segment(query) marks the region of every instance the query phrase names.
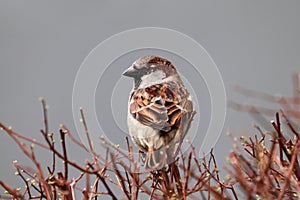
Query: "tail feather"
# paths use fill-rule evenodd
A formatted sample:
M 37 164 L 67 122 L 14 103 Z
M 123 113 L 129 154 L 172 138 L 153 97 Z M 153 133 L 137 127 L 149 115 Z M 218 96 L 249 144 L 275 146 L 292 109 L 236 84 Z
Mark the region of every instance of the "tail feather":
M 158 150 L 153 150 L 153 148 L 150 148 L 148 152 L 145 154 L 145 158 L 144 162 L 145 166 L 144 165 L 145 169 L 152 170 L 156 170 L 160 169 L 168 164 L 172 162 L 174 149 L 173 146 L 169 146 L 167 145 Z
M 166 145 L 159 148 L 158 150 L 154 149 L 153 145 L 150 145 L 147 152 L 144 152 L 144 165 L 145 169 L 150 170 L 158 170 L 175 161 L 177 156 L 179 153 L 181 145 L 185 136 L 189 129 L 194 116 L 196 113 L 195 111 L 191 112 L 183 113 L 181 121 L 186 123 L 181 123 L 174 137 L 171 142 L 170 142 Z

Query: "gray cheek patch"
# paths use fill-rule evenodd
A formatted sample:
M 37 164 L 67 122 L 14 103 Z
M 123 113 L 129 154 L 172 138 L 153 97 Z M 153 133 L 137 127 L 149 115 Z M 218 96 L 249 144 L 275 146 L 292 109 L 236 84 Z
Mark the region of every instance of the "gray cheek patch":
M 166 75 L 163 71 L 159 70 L 155 71 L 149 74 L 142 76 L 141 80 L 146 84 L 154 83 L 152 84 L 154 84 L 158 82 L 159 81 L 163 80 L 166 76 Z

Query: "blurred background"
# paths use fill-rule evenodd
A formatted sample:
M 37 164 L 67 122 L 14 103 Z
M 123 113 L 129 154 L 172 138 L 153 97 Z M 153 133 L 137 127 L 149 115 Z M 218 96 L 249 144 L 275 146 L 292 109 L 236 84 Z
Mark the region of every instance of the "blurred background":
M 300 1 L 254 1 L 200 1 L 178 2 L 169 0 L 161 2 L 157 1 L 143 1 L 131 0 L 112 2 L 107 0 L 99 1 L 80 1 L 76 0 L 60 1 L 21 1 L 1 0 L 0 5 L 0 121 L 7 125 L 12 126 L 14 130 L 31 138 L 41 139 L 39 131 L 43 126 L 41 105 L 37 98 L 44 97 L 49 105 L 49 115 L 50 131 L 58 132 L 60 122 L 64 124 L 76 134 L 72 113 L 72 90 L 76 74 L 83 60 L 93 48 L 108 37 L 125 30 L 140 27 L 150 26 L 170 28 L 181 32 L 193 38 L 205 48 L 217 65 L 224 80 L 228 100 L 233 100 L 240 103 L 256 104 L 275 108 L 279 108 L 267 102 L 262 102 L 242 96 L 233 91 L 232 86 L 236 84 L 255 90 L 266 92 L 271 94 L 292 95 L 292 83 L 291 78 L 292 72 L 300 72 L 300 34 L 299 13 Z M 232 145 L 231 139 L 225 134 L 226 130 L 231 130 L 235 136 L 255 134 L 255 130 L 250 125 L 255 120 L 246 113 L 238 112 L 228 109 L 224 129 L 215 147 L 215 153 L 219 163 L 219 168 L 224 165 Z M 24 165 L 29 163 L 11 139 L 4 132 L 0 132 L 0 179 L 17 187 L 19 179 L 14 176 L 13 160 L 17 160 Z M 68 144 L 71 160 L 85 160 L 86 155 L 74 145 Z M 51 162 L 51 156 L 47 157 L 44 151 L 39 151 L 38 155 L 42 162 Z M 96 99 L 100 98 L 97 94 Z

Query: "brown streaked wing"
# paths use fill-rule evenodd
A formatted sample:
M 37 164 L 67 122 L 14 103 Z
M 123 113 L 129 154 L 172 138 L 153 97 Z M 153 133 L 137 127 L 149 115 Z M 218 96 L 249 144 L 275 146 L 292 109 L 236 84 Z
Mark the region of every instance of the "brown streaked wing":
M 158 84 L 143 89 L 139 89 L 135 91 L 131 97 L 130 112 L 133 117 L 141 123 L 145 125 L 153 127 L 155 129 L 161 130 L 167 132 L 171 130 L 174 126 L 178 127 L 181 118 L 182 110 L 192 110 L 192 106 L 190 109 L 191 102 L 187 99 L 189 94 L 185 88 L 181 85 L 179 85 L 175 82 L 168 82 L 170 83 Z

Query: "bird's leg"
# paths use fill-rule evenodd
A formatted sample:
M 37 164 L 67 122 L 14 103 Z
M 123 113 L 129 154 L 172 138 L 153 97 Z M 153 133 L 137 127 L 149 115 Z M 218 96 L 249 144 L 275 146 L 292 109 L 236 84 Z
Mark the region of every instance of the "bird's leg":
M 139 151 L 140 156 L 141 154 L 141 159 L 144 164 L 146 160 L 146 153 L 140 150 Z
M 155 168 L 157 164 L 156 155 L 155 156 L 156 152 L 154 150 L 153 145 L 150 145 L 149 147 L 148 162 L 148 166 L 151 168 Z
M 160 161 L 157 159 L 161 157 L 160 156 L 155 154 L 159 153 L 159 151 L 155 151 L 153 145 L 149 145 L 148 147 L 148 151 L 145 159 L 145 167 L 149 169 L 158 169 L 156 168 L 160 165 Z

